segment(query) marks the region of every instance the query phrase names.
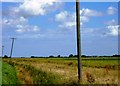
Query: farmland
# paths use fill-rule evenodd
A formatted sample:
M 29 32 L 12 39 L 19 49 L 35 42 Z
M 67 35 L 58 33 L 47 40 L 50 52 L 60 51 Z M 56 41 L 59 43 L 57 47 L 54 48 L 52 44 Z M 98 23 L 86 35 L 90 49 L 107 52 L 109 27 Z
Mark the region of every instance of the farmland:
M 13 67 L 16 71 L 16 75 L 18 80 L 19 80 L 19 84 L 78 84 L 77 65 L 77 59 L 75 58 L 11 58 L 13 59 L 8 58 L 7 59 L 3 59 L 4 64 L 8 64 Z M 116 59 L 103 59 L 105 58 L 99 59 L 83 58 L 82 61 L 82 81 L 78 83 L 83 84 L 118 84 L 118 70 L 120 70 L 120 64 L 119 66 L 117 57 Z M 3 79 L 4 81 L 4 77 L 3 75 Z M 12 73 L 14 73 L 13 71 Z M 4 71 L 3 72 L 4 74 Z

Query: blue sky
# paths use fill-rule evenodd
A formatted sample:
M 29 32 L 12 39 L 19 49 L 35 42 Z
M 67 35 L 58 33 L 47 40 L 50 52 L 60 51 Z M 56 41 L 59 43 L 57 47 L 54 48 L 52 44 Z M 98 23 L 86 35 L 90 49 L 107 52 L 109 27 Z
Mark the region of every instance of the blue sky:
M 34 56 L 47 56 L 52 55 L 56 56 L 58 55 L 67 56 L 70 54 L 76 54 L 76 25 L 75 20 L 76 22 L 75 9 L 75 2 L 44 2 L 46 3 L 37 2 L 35 0 L 29 1 L 27 0 L 21 3 L 3 2 L 2 5 L 2 36 L 3 40 L 2 43 L 5 47 L 4 50 L 4 54 L 8 55 L 9 57 L 11 45 L 11 41 L 10 37 L 16 37 L 15 43 L 14 45 L 13 56 L 27 56 L 29 57 L 33 55 Z M 87 55 L 110 55 L 117 54 L 118 52 L 118 7 L 118 3 L 116 2 L 81 2 L 80 5 L 81 33 L 82 41 L 82 54 Z M 50 1 L 54 1 L 56 0 L 52 0 Z

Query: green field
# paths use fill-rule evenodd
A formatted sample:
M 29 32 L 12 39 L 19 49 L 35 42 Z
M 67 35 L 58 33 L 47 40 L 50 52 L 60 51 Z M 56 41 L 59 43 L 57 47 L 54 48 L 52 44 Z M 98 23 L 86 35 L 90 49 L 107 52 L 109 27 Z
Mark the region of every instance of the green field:
M 18 79 L 20 84 L 78 84 L 77 66 L 77 59 L 75 58 L 14 58 L 10 59 L 3 59 L 4 64 L 6 65 L 5 63 L 12 65 L 13 66 L 9 66 L 13 68 L 10 72 L 11 74 L 15 75 L 15 71 L 17 72 L 16 75 Z M 90 58 L 82 58 L 82 78 L 81 82 L 78 83 L 81 84 L 118 84 L 118 70 L 120 70 L 120 66 L 118 63 L 118 59 L 116 58 L 110 58 L 112 59 L 106 58 L 96 58 L 98 59 Z M 4 81 L 4 77 L 6 76 L 3 76 L 3 81 Z M 8 83 L 7 82 L 3 82 L 6 83 Z M 3 72 L 4 74 L 4 71 Z

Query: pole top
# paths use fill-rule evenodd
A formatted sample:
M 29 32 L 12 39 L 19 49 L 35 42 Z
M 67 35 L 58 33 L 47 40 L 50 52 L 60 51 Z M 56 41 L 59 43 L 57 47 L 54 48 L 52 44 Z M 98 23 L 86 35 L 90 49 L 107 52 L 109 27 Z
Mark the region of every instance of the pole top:
M 18 38 L 12 37 L 9 38 L 12 39 L 16 39 Z

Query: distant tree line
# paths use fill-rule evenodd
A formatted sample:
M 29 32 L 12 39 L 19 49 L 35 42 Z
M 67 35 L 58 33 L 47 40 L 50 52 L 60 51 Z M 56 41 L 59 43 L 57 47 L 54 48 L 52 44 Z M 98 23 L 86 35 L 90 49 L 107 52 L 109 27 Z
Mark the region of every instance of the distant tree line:
M 72 57 L 77 58 L 77 55 L 70 54 L 69 56 L 63 56 L 59 55 L 57 56 L 51 55 L 47 57 L 41 57 L 31 56 L 31 58 L 74 58 Z M 92 57 L 90 58 L 95 57 L 120 57 L 120 55 L 114 54 L 116 55 L 108 56 L 92 56 L 82 55 L 81 57 L 87 58 Z
M 41 57 L 36 56 L 32 56 L 29 58 L 74 58 L 72 57 L 77 58 L 77 55 L 69 54 L 71 55 L 65 56 L 58 55 L 58 56 L 51 55 L 47 57 L 39 56 Z M 99 57 L 120 57 L 120 55 L 114 54 L 116 55 L 108 56 L 92 56 L 82 55 L 81 57 L 85 58 L 89 58 L 92 57 L 90 58 Z M 9 57 L 6 55 L 5 54 L 3 58 L 11 58 Z M 25 57 L 20 57 L 23 58 L 27 58 Z
M 9 57 L 6 55 L 5 54 L 3 58 L 11 58 Z

